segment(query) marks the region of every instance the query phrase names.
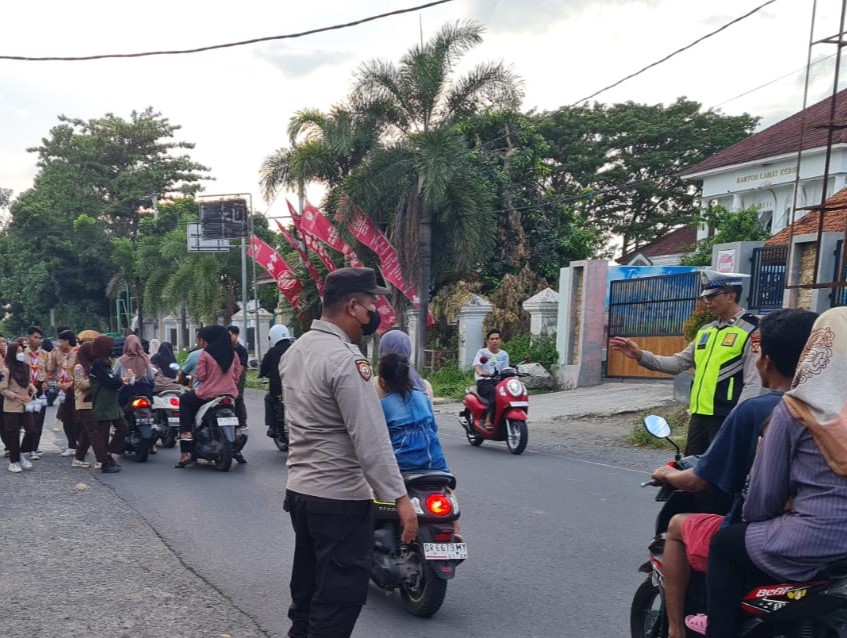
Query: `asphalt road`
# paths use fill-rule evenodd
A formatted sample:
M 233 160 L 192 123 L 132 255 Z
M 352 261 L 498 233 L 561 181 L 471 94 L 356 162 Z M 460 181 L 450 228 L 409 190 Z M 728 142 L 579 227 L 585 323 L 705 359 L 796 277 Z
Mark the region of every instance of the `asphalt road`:
M 521 456 L 510 455 L 503 443 L 488 443 L 477 449 L 467 445 L 454 418 L 442 415 L 440 422 L 442 443 L 450 466 L 458 478 L 463 532 L 471 554 L 449 586 L 444 606 L 434 618 L 425 620 L 405 614 L 398 596 L 388 596 L 373 587 L 353 635 L 357 637 L 402 635 L 406 638 L 430 636 L 457 637 L 627 636 L 630 598 L 643 577 L 635 570 L 644 559 L 656 508 L 651 492 L 639 488 L 649 468 L 655 467 L 655 454 L 645 453 L 644 471 L 618 466 L 600 451 L 592 460 L 535 452 L 531 433 L 528 450 Z M 178 449 L 162 450 L 145 465 L 125 459 L 123 473 L 99 476 L 153 527 L 180 560 L 258 624 L 268 636 L 284 636 L 287 630 L 288 580 L 294 535 L 281 505 L 285 481 L 285 457 L 263 433 L 260 393 L 252 393 L 248 400 L 251 429 L 245 455 L 250 462 L 224 473 L 200 466 L 174 470 Z

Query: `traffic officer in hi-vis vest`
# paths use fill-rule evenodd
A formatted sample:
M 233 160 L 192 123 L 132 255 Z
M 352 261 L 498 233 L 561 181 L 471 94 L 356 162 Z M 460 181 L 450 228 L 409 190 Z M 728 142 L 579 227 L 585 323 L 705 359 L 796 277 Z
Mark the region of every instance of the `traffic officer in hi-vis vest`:
M 694 340 L 681 352 L 671 356 L 661 356 L 642 350 L 633 340 L 623 337 L 613 337 L 610 341 L 611 348 L 634 360 L 647 369 L 675 375 L 693 366 L 694 377 L 691 389 L 689 430 L 684 453 L 698 455 L 705 452 L 727 415 L 738 402 L 759 394 L 761 389 L 753 347 L 758 326 L 758 317 L 746 312 L 739 304 L 742 291 L 742 279 L 748 275 L 705 270 L 701 272 L 702 291 L 700 296 L 706 310 L 717 318 L 699 328 Z

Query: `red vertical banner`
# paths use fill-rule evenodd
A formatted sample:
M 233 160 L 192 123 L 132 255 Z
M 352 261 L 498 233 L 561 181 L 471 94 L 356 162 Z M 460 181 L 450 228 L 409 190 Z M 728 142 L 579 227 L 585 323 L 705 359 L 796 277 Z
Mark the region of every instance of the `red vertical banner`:
M 323 245 L 310 233 L 302 227 L 302 216 L 300 216 L 290 202 L 286 201 L 295 227 L 301 235 L 307 249 L 317 254 L 319 258 L 326 268 L 328 272 L 332 272 L 336 267 Z
M 302 246 L 290 232 L 278 221 L 277 223 L 280 232 L 286 241 L 294 248 L 303 264 L 313 279 L 317 288 L 319 295 L 323 297 L 323 280 L 314 265 L 308 257 Z
M 339 230 L 317 209 L 307 203 L 305 206 L 303 215 L 298 219 L 298 227 L 305 238 L 311 235 L 344 255 L 346 262 L 353 267 L 364 267 L 364 264 L 340 234 Z M 397 325 L 396 314 L 391 304 L 384 296 L 378 295 L 376 299 L 376 306 L 381 318 L 381 322 L 379 330 L 380 334 Z
M 298 278 L 279 253 L 254 234 L 249 241 L 248 254 L 260 266 L 276 281 L 278 287 L 294 309 L 299 312 L 303 310 L 302 285 Z
M 415 308 L 420 308 L 420 300 L 415 286 L 404 279 L 397 251 L 385 236 L 376 226 L 372 219 L 357 207 L 353 205 L 353 215 L 347 227 L 350 232 L 358 241 L 372 250 L 380 260 L 382 273 L 385 280 L 393 285 L 409 299 Z M 434 325 L 434 316 L 429 311 L 428 318 L 428 325 Z

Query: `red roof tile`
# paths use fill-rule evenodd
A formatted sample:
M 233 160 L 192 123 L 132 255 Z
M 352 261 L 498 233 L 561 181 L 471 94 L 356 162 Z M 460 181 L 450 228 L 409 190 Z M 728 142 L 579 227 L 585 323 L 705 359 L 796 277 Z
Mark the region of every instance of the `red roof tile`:
M 619 258 L 617 262 L 621 264 L 627 264 L 638 252 L 648 258 L 679 254 L 685 252 L 690 249 L 697 239 L 697 227 L 685 226 L 674 230 L 659 238 Z
M 844 233 L 847 222 L 847 187 L 826 200 L 825 206 L 830 209 L 823 212 L 823 232 L 835 232 Z M 820 211 L 811 211 L 793 224 L 793 232 L 795 236 L 807 234 L 817 234 Z M 791 226 L 787 226 L 766 241 L 765 245 L 787 245 L 791 234 Z
M 723 150 L 682 172 L 682 177 L 722 167 L 746 163 L 799 151 L 803 121 L 803 110 Z M 827 125 L 829 120 L 831 96 L 806 109 L 805 130 L 803 137 L 803 150 L 827 146 L 827 129 L 818 127 Z M 836 95 L 835 123 L 847 123 L 847 88 Z M 835 130 L 832 144 L 847 143 L 847 130 Z

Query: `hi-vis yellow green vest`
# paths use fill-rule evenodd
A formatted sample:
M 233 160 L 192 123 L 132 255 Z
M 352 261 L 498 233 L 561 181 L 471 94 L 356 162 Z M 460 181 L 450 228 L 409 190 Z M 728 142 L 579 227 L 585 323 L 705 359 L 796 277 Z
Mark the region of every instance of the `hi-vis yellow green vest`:
M 719 328 L 715 322 L 704 325 L 698 332 L 695 339 L 694 354 L 695 375 L 691 390 L 690 407 L 691 414 L 722 416 L 727 416 L 737 402 L 743 387 L 744 366 L 743 355 L 747 343 L 751 335 L 758 327 L 758 320 L 755 316 L 745 313 L 735 322 Z

